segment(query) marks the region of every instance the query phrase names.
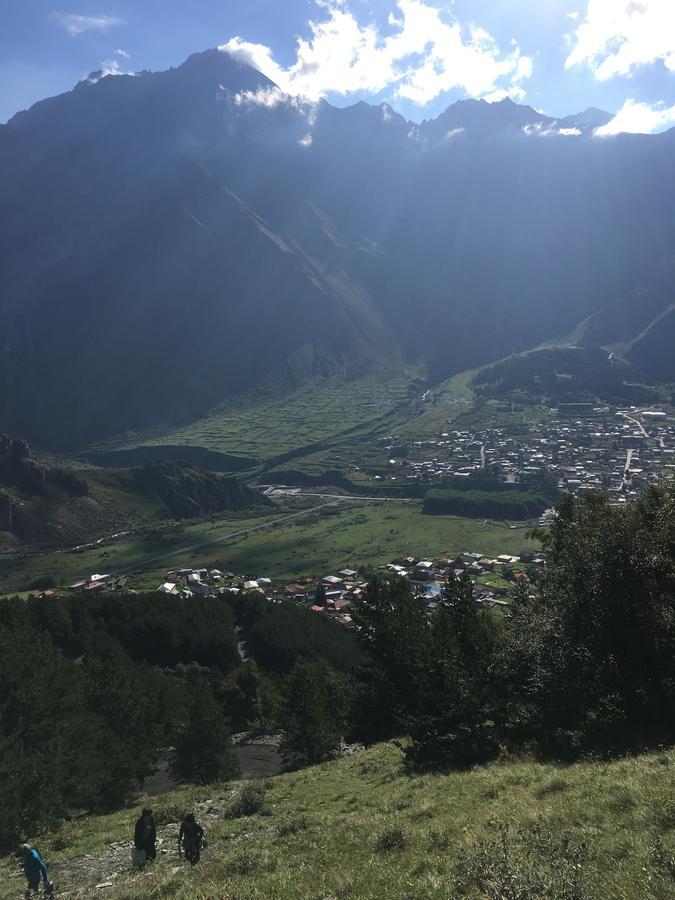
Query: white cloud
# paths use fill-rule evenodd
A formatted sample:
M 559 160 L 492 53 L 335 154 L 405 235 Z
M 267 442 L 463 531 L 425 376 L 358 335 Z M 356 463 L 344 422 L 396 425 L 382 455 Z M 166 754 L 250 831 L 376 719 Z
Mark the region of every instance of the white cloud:
M 317 113 L 317 104 L 301 96 L 293 96 L 286 93 L 276 86 L 262 87 L 255 91 L 247 90 L 236 93 L 232 98 L 234 104 L 243 108 L 254 106 L 270 109 L 282 104 L 306 118 L 309 125 L 314 126 Z M 221 90 L 225 90 L 221 84 Z
M 117 55 L 125 59 L 129 59 L 131 54 L 127 51 L 121 48 L 118 48 L 113 52 Z
M 632 99 L 627 99 L 624 104 L 611 121 L 595 130 L 593 135 L 600 136 L 610 136 L 622 133 L 651 133 L 664 130 L 669 127 L 675 125 L 675 105 L 668 107 L 661 101 L 653 104 L 638 102 Z
M 527 136 L 550 137 L 564 136 L 562 137 L 579 136 L 583 133 L 578 127 L 564 127 L 562 128 L 556 127 L 555 122 L 551 125 L 541 122 L 534 122 L 523 126 L 522 130 Z
M 457 20 L 447 20 L 438 9 L 423 0 L 396 0 L 398 16 L 390 16 L 389 23 L 396 30 L 384 37 L 373 24 L 362 25 L 350 10 L 345 0 L 322 0 L 317 4 L 328 18 L 309 22 L 310 39 L 298 38 L 295 62 L 286 69 L 277 63 L 269 47 L 235 37 L 219 48 L 262 72 L 289 94 L 299 94 L 315 100 L 331 92 L 346 95 L 359 92 L 377 94 L 392 87 L 394 95 L 423 106 L 442 93 L 458 87 L 471 96 L 482 97 L 498 91 L 522 99 L 525 93 L 520 83 L 531 76 L 532 58 L 523 55 L 515 43 L 505 54 L 488 32 L 473 24 L 463 27 Z
M 125 24 L 124 20 L 116 16 L 105 15 L 87 16 L 75 14 L 53 13 L 50 17 L 51 21 L 63 28 L 72 36 L 76 36 L 87 31 L 104 32 L 112 27 Z
M 288 96 L 276 86 L 266 88 L 262 88 L 256 91 L 252 91 L 248 90 L 239 92 L 233 96 L 233 101 L 237 106 L 248 105 L 254 105 L 272 108 L 286 101 Z
M 670 71 L 675 72 L 675 2 L 671 0 L 588 0 L 585 17 L 571 34 L 571 50 L 565 62 L 565 69 L 580 64 L 588 64 L 598 80 L 604 81 L 616 76 L 629 76 L 637 67 L 661 60 Z
M 99 71 L 91 74 L 87 80 L 89 84 L 95 84 L 103 78 L 109 76 L 127 75 L 131 76 L 135 76 L 136 73 L 125 71 L 121 69 L 118 60 L 114 59 L 110 59 L 100 62 L 101 67 Z

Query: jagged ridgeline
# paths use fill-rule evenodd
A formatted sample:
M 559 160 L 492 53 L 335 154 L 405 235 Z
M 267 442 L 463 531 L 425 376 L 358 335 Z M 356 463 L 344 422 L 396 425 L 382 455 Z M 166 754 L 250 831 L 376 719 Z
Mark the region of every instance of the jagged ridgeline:
M 412 364 L 433 381 L 572 334 L 583 347 L 609 346 L 652 377 L 673 378 L 674 178 L 675 132 L 596 139 L 592 131 L 609 117 L 596 110 L 558 120 L 511 102 L 463 101 L 418 126 L 388 108 L 361 103 L 342 109 L 283 97 L 263 74 L 215 50 L 191 56 L 182 66 L 164 72 L 88 78 L 70 92 L 41 102 L 0 126 L 0 254 L 3 351 L 0 361 L 0 427 L 52 448 L 81 448 L 130 431 L 158 434 L 202 418 L 224 402 L 262 389 L 275 397 L 332 374 L 351 379 Z
M 0 434 L 0 537 L 4 542 L 59 545 L 68 545 L 82 539 L 91 540 L 124 528 L 171 519 L 187 519 L 216 513 L 238 511 L 271 505 L 269 499 L 243 483 L 240 479 L 209 471 L 179 460 L 160 460 L 127 469 L 94 467 L 75 463 L 51 462 L 35 455 L 25 441 Z

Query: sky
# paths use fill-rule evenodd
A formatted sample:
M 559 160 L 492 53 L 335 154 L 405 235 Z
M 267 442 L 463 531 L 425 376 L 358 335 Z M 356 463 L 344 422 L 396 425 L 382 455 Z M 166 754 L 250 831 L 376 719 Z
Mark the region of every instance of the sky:
M 178 66 L 189 54 L 218 46 L 260 69 L 285 92 L 345 105 L 361 100 L 388 104 L 414 122 L 435 117 L 455 100 L 471 97 L 494 101 L 507 97 L 553 116 L 567 115 L 594 106 L 616 114 L 603 133 L 625 131 L 656 132 L 675 126 L 675 0 L 94 0 L 3 0 L 0 9 L 0 123 L 43 98 L 67 91 L 96 69 L 111 75 Z

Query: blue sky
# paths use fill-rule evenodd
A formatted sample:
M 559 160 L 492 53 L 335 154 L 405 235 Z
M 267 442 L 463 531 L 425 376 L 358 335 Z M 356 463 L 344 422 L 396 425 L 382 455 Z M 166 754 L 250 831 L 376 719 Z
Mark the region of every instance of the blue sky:
M 416 121 L 435 116 L 454 100 L 472 96 L 495 100 L 508 96 L 550 114 L 562 116 L 595 105 L 617 114 L 613 130 L 658 131 L 675 125 L 675 0 L 360 0 L 78 0 L 3 0 L 0 33 L 0 118 L 2 122 L 38 100 L 67 90 L 93 70 L 116 73 L 163 69 L 180 64 L 190 53 L 219 45 L 261 69 L 286 91 L 343 105 L 363 99 L 386 103 Z

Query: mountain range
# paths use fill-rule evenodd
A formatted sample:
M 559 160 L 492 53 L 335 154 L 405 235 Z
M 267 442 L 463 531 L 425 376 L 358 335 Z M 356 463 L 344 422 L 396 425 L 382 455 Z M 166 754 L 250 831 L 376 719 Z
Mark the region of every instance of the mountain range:
M 675 379 L 675 216 L 675 129 L 660 135 L 596 135 L 612 116 L 597 109 L 557 119 L 509 101 L 458 101 L 434 120 L 411 124 L 386 104 L 339 107 L 286 96 L 267 77 L 218 50 L 209 50 L 168 71 L 104 77 L 95 72 L 66 94 L 42 101 L 0 127 L 0 316 L 0 428 L 52 449 L 73 449 L 131 431 L 163 430 L 201 418 L 230 398 L 258 389 L 292 390 L 307 380 L 340 372 L 347 377 L 411 365 L 431 382 L 551 340 L 612 349 L 653 378 Z

